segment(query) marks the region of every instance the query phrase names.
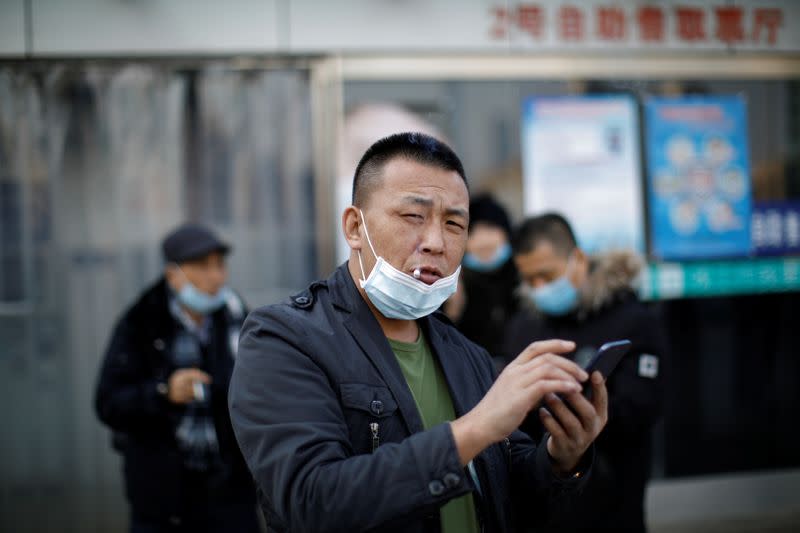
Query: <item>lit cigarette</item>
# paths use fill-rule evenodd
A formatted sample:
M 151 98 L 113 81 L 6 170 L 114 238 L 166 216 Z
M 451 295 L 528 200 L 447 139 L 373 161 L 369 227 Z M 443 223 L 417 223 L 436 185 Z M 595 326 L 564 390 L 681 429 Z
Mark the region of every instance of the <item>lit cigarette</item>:
M 195 400 L 200 401 L 205 401 L 205 391 L 202 383 L 196 380 L 193 384 L 193 395 Z

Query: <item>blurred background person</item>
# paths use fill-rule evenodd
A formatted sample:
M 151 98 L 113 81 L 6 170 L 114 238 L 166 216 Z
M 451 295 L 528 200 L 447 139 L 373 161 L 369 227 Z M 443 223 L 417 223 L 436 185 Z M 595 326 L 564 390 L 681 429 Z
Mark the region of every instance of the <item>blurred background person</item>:
M 444 305 L 445 312 L 466 337 L 484 347 L 500 363 L 506 355 L 503 333 L 511 316 L 516 312 L 517 308 L 514 292 L 519 282 L 516 268 L 512 256 L 510 219 L 505 209 L 490 194 L 481 194 L 470 201 L 470 216 L 467 245 L 462 265 L 461 281 L 457 292 Z
M 508 350 L 520 350 L 533 341 L 549 338 L 560 338 L 575 341 L 576 349 L 569 357 L 581 366 L 585 366 L 603 343 L 627 338 L 632 341 L 632 349 L 622 360 L 607 381 L 609 393 L 609 422 L 597 441 L 594 473 L 574 512 L 566 514 L 562 523 L 555 524 L 554 528 L 566 531 L 645 531 L 644 510 L 645 489 L 650 473 L 652 427 L 661 414 L 662 382 L 659 364 L 665 352 L 665 341 L 659 317 L 639 300 L 632 286 L 642 264 L 634 253 L 625 251 L 609 252 L 590 257 L 578 246 L 571 226 L 563 216 L 551 213 L 526 219 L 513 236 L 514 259 L 522 281 L 521 290 L 526 303 L 508 326 Z M 540 436 L 543 432 L 538 415 L 532 414 L 523 424 L 522 429 L 533 436 Z
M 228 287 L 225 257 L 231 248 L 205 227 L 187 223 L 165 237 L 162 247 L 166 265 L 163 276 L 126 311 L 114 329 L 98 379 L 94 406 L 101 421 L 113 430 L 113 446 L 123 455 L 126 493 L 131 509 L 131 533 L 178 531 L 195 532 L 259 532 L 254 487 L 233 436 L 226 401 L 240 327 L 247 311 L 241 299 Z

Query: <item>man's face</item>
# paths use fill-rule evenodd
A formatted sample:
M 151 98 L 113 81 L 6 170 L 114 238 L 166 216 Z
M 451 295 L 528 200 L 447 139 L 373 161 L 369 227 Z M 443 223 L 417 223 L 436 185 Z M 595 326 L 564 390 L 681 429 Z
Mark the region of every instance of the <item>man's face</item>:
M 376 255 L 381 256 L 394 267 L 410 275 L 419 267 L 421 274 L 419 280 L 429 284 L 456 271 L 464 253 L 467 237 L 469 199 L 466 185 L 458 173 L 423 164 L 403 158 L 395 158 L 384 166 L 378 187 L 371 193 L 366 203 L 362 208 L 368 233 Z M 359 231 L 361 238 L 361 253 L 365 273 L 368 277 L 377 260 L 370 249 L 362 223 Z
M 488 261 L 492 259 L 499 247 L 508 242 L 508 238 L 505 231 L 497 226 L 483 222 L 476 222 L 470 230 L 466 246 L 466 251 L 472 254 L 481 260 Z
M 224 256 L 218 252 L 214 252 L 203 257 L 183 262 L 179 265 L 180 269 L 173 265 L 168 266 L 166 272 L 168 282 L 175 291 L 179 292 L 188 279 L 198 290 L 210 295 L 214 295 L 226 284 L 228 274 Z
M 522 280 L 527 286 L 535 289 L 552 282 L 566 274 L 573 287 L 580 288 L 586 278 L 587 270 L 586 255 L 578 247 L 572 251 L 572 262 L 569 257 L 558 253 L 550 242 L 542 241 L 531 251 L 514 255 L 514 260 Z

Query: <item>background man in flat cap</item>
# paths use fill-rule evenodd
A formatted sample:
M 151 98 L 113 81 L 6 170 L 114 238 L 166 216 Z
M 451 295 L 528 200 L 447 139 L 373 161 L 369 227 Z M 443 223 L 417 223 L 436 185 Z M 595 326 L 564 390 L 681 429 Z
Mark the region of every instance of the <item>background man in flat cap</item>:
M 164 275 L 126 311 L 114 329 L 99 376 L 94 404 L 100 420 L 113 430 L 113 446 L 123 454 L 127 498 L 131 506 L 131 532 L 244 532 L 259 531 L 253 484 L 234 439 L 225 402 L 242 320 L 247 315 L 243 302 L 227 285 L 225 257 L 231 248 L 208 229 L 196 224 L 185 224 L 166 236 L 162 246 L 166 263 Z

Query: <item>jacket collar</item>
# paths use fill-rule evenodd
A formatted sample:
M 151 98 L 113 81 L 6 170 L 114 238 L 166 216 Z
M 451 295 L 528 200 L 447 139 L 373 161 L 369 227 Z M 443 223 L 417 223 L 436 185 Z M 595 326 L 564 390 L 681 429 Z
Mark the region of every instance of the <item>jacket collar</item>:
M 328 286 L 331 293 L 332 303 L 347 313 L 343 321 L 344 325 L 375 367 L 390 390 L 397 403 L 410 435 L 422 431 L 424 427 L 413 397 L 391 348 L 377 320 L 359 292 L 352 278 L 345 261 L 328 280 Z
M 347 315 L 342 322 L 376 368 L 394 396 L 410 434 L 423 431 L 424 427 L 414 399 L 391 347 L 376 318 L 358 290 L 345 262 L 332 275 L 327 281 L 333 305 L 343 310 Z M 417 321 L 423 331 L 434 354 L 439 360 L 450 390 L 460 390 L 459 384 L 469 377 L 466 374 L 465 362 L 459 358 L 446 329 L 438 319 L 427 316 Z M 463 414 L 465 406 L 460 405 L 457 394 L 450 393 L 457 416 Z
M 169 292 L 165 278 L 161 276 L 156 282 L 143 292 L 138 300 L 130 309 L 127 316 L 137 329 L 148 332 L 148 336 L 162 336 L 172 329 L 173 319 L 169 310 Z

